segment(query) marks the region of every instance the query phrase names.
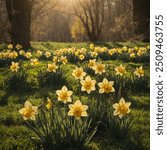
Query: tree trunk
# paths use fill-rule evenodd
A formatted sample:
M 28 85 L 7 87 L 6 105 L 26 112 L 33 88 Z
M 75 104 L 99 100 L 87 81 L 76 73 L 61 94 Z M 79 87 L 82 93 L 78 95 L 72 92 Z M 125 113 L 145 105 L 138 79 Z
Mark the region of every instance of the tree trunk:
M 150 41 L 150 26 L 149 28 L 150 24 L 150 0 L 133 0 L 133 8 L 134 18 L 134 22 L 138 23 L 137 24 L 136 29 L 136 34 L 139 35 L 143 35 L 144 37 L 143 41 L 148 42 Z
M 26 49 L 30 48 L 30 29 L 31 19 L 32 1 L 30 0 L 6 0 L 6 4 L 8 15 L 9 21 L 11 25 L 10 31 L 11 39 L 11 43 L 15 45 L 18 44 L 22 45 L 25 50 L 28 50 Z

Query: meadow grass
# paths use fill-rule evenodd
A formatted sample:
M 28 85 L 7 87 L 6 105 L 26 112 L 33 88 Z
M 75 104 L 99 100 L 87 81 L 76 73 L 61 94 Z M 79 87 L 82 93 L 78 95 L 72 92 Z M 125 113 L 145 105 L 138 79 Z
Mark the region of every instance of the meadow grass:
M 0 67 L 0 115 L 1 113 L 0 122 L 0 136 L 1 134 L 0 143 L 0 149 L 7 150 L 12 150 L 16 149 L 21 150 L 34 149 L 35 145 L 30 138 L 34 136 L 32 132 L 26 127 L 24 122 L 18 111 L 26 100 L 30 100 L 35 105 L 41 104 L 41 101 L 45 101 L 47 97 L 55 97 L 55 89 L 48 88 L 44 89 L 39 87 L 37 82 L 37 78 L 34 79 L 31 89 L 18 91 L 14 92 L 6 91 L 4 87 L 4 81 L 8 78 L 10 70 L 8 65 Z M 150 137 L 149 130 L 150 126 L 149 113 L 150 108 L 149 106 L 150 100 L 149 95 L 149 91 L 137 93 L 131 92 L 127 99 L 132 103 L 131 107 L 132 109 L 131 114 L 134 118 L 133 125 L 129 140 L 125 142 L 123 148 L 121 142 L 117 139 L 111 136 L 110 133 L 105 132 L 99 133 L 94 137 L 89 149 L 96 150 L 118 150 L 121 148 L 127 150 L 149 150 L 149 141 Z M 66 47 L 77 47 L 79 48 L 83 47 L 88 48 L 90 43 L 66 43 L 44 42 L 32 42 L 32 49 L 49 50 L 49 51 Z M 129 62 L 125 62 L 121 60 L 109 60 L 105 61 L 100 61 L 105 64 L 109 64 L 114 67 L 122 63 L 125 65 L 128 70 L 134 69 L 140 66 L 144 66 L 146 76 L 149 78 L 149 69 L 150 67 L 149 62 L 142 63 Z M 67 82 L 70 88 L 77 89 L 75 79 L 71 77 L 72 70 L 75 68 L 75 64 L 69 63 L 61 68 L 67 80 Z M 110 47 L 110 48 L 114 47 L 131 46 L 129 47 L 138 46 L 145 46 L 149 43 L 114 42 L 116 43 L 107 43 L 97 44 L 97 45 Z M 29 74 L 28 78 L 31 80 L 32 76 L 37 76 L 39 69 L 46 67 L 46 63 L 51 61 L 42 60 L 39 66 L 35 68 L 29 70 Z M 24 61 L 24 66 L 28 65 L 28 61 Z M 0 48 L 4 48 L 1 44 Z M 77 98 L 77 95 L 74 96 Z

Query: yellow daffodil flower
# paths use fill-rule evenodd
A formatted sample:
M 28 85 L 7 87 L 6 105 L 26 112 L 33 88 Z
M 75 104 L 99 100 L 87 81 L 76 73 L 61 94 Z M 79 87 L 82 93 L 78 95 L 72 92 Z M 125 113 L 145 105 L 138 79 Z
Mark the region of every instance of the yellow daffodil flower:
M 105 73 L 105 65 L 100 63 L 96 63 L 96 65 L 92 68 L 95 70 L 95 74 L 99 74 L 102 75 L 100 74 Z
M 20 67 L 19 68 L 19 63 L 12 62 L 11 66 L 10 67 L 11 71 L 14 72 L 18 72 L 18 70 Z
M 36 59 L 31 59 L 30 62 L 31 66 L 35 66 L 39 64 L 39 63 L 38 59 L 34 58 Z
M 22 49 L 22 46 L 18 44 L 17 43 L 16 48 L 17 50 Z
M 94 44 L 90 44 L 89 48 L 90 46 L 90 49 L 94 50 L 93 49 L 95 48 Z
M 86 57 L 82 54 L 80 56 L 79 54 L 79 59 L 82 60 Z
M 53 62 L 56 63 L 58 62 L 58 57 L 54 56 L 53 58 Z
M 130 53 L 130 57 L 133 58 L 135 58 L 135 53 Z
M 63 64 L 67 64 L 68 60 L 66 56 L 62 56 L 61 59 L 60 59 Z
M 47 102 L 49 102 L 45 105 L 48 110 L 52 108 L 51 107 L 53 106 L 53 104 L 50 98 L 47 98 Z
M 96 81 L 91 79 L 90 76 L 88 76 L 84 79 L 86 80 L 81 80 L 80 82 L 82 86 L 81 89 L 81 91 L 85 91 L 89 94 L 92 92 L 90 91 L 95 91 L 95 87 Z
M 76 80 L 79 79 L 83 79 L 84 76 L 86 76 L 86 73 L 84 72 L 82 67 L 80 68 L 76 67 L 75 70 L 74 69 L 72 75 L 74 76 Z
M 19 112 L 19 113 L 23 115 L 23 119 L 25 120 L 29 119 L 33 120 L 37 120 L 36 119 L 35 115 L 36 116 L 38 112 L 38 107 L 37 106 L 33 106 L 29 101 L 26 101 L 24 105 L 24 108 L 20 109 Z
M 96 59 L 92 59 L 94 60 L 89 60 L 88 67 L 92 69 L 96 64 Z
M 115 92 L 115 90 L 113 86 L 114 85 L 114 81 L 108 81 L 105 77 L 102 82 L 98 83 L 98 85 L 100 88 L 99 93 L 106 93 Z
M 25 55 L 25 57 L 29 59 L 29 58 L 33 57 L 32 56 L 31 52 L 26 52 Z
M 56 72 L 56 69 L 59 67 L 54 64 L 56 63 L 51 63 L 53 64 L 48 64 L 48 66 L 47 71 L 50 72 Z
M 72 102 L 71 95 L 72 97 L 73 92 L 68 90 L 66 86 L 63 86 L 61 90 L 57 90 L 56 93 L 58 96 L 58 101 L 62 101 L 63 103 Z
M 70 104 L 69 107 L 70 109 L 68 113 L 69 116 L 73 116 L 77 119 L 80 119 L 80 117 L 87 117 L 88 115 L 86 109 L 87 111 L 88 107 L 87 105 L 82 105 L 81 101 L 79 100 L 77 100 L 74 104 Z
M 45 52 L 44 56 L 45 55 L 48 59 L 51 55 L 51 52 L 47 52 L 49 51 Z
M 6 47 L 9 49 L 13 49 L 13 45 L 11 44 L 10 44 Z
M 25 51 L 24 50 L 20 50 L 19 53 L 20 55 L 24 56 L 25 55 Z
M 91 56 L 95 58 L 99 55 L 98 54 L 97 52 L 91 52 Z
M 119 102 L 119 103 L 112 104 L 114 105 L 112 106 L 116 109 L 115 110 L 113 114 L 114 115 L 119 115 L 120 118 L 122 118 L 124 114 L 125 115 L 129 113 L 130 113 L 130 109 L 129 108 L 131 104 L 130 102 L 125 102 L 124 98 L 121 98 Z
M 144 76 L 144 71 L 142 66 L 138 67 L 140 68 L 136 68 L 136 70 L 134 72 L 135 75 L 139 77 Z
M 43 51 L 37 50 L 36 54 L 38 57 L 42 56 L 42 52 Z
M 121 65 L 115 68 L 116 74 L 117 75 L 123 76 L 126 72 L 125 67 L 122 66 L 122 63 Z

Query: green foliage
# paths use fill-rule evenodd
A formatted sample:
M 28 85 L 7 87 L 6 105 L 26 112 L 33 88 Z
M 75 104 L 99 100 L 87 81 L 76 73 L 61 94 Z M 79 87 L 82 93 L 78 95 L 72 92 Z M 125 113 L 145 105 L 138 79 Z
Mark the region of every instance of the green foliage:
M 5 100 L 6 92 L 1 90 L 0 91 L 0 105 L 3 105 L 7 103 Z
M 0 126 L 0 136 L 1 134 L 0 143 L 0 149 L 3 150 L 15 150 L 13 149 L 21 150 L 34 149 L 35 146 L 33 141 L 32 143 L 30 138 L 32 135 L 32 133 L 24 126 L 13 126 L 12 128 L 7 126 L 1 125 Z
M 64 77 L 64 75 L 62 71 L 63 70 L 59 70 L 55 72 L 50 72 L 42 70 L 41 69 L 38 73 L 37 79 L 39 87 L 44 88 L 51 88 L 58 89 L 63 85 L 67 85 L 66 77 Z
M 67 55 L 68 60 L 70 63 L 61 66 L 62 70 L 58 71 L 58 74 L 54 73 L 53 74 L 39 69 L 44 68 L 46 69 L 46 64 L 48 60 L 52 60 L 52 56 L 48 59 L 44 55 L 38 59 L 41 60 L 45 60 L 37 66 L 28 70 L 29 75 L 26 73 L 21 75 L 11 74 L 5 66 L 10 67 L 6 65 L 11 63 L 12 59 L 4 61 L 0 58 L 0 73 L 0 112 L 1 116 L 0 123 L 0 149 L 7 150 L 12 150 L 16 149 L 20 150 L 35 149 L 42 149 L 42 147 L 47 147 L 44 149 L 52 149 L 51 145 L 56 145 L 57 149 L 68 150 L 117 150 L 121 149 L 130 150 L 138 149 L 147 150 L 149 149 L 149 106 L 150 101 L 149 96 L 149 54 L 134 58 L 130 58 L 127 54 L 123 53 L 121 54 L 115 53 L 111 56 L 105 52 L 98 55 L 98 60 L 107 65 L 113 67 L 103 76 L 96 76 L 94 70 L 87 68 L 83 61 L 79 61 L 80 65 L 84 66 L 84 70 L 93 78 L 98 79 L 97 83 L 102 81 L 105 76 L 109 80 L 114 81 L 115 95 L 112 95 L 112 98 L 104 94 L 99 94 L 98 90 L 93 92 L 88 96 L 86 92 L 82 92 L 71 74 L 76 65 L 76 62 L 80 59 L 73 55 Z M 40 138 L 28 128 L 18 111 L 21 107 L 21 103 L 28 99 L 37 105 L 41 102 L 41 98 L 46 100 L 47 97 L 55 97 L 55 90 L 60 88 L 64 85 L 73 90 L 73 98 L 78 99 L 79 92 L 85 104 L 89 105 L 89 119 L 75 120 L 67 115 L 67 110 L 63 109 L 61 105 L 56 105 L 54 112 L 55 119 L 52 119 L 54 123 L 54 126 L 51 125 L 50 116 L 52 112 L 51 110 L 45 110 L 45 118 L 43 114 L 39 113 L 42 123 L 40 123 L 40 119 L 38 117 L 36 125 L 31 122 L 29 122 L 34 128 L 39 129 L 39 132 L 44 136 L 46 145 L 42 146 Z M 130 123 L 130 119 L 125 116 L 125 122 L 122 122 L 117 116 L 113 118 L 113 113 L 112 104 L 122 96 L 125 96 L 127 101 L 132 102 L 131 113 L 134 122 Z M 37 42 L 32 42 L 32 46 L 36 49 L 53 52 L 56 49 L 67 47 L 74 47 L 79 48 L 83 47 L 89 49 L 89 43 L 73 43 Z M 128 72 L 131 70 L 142 65 L 146 73 L 144 77 L 138 78 L 127 73 L 125 77 L 115 76 L 114 68 L 121 63 L 125 65 Z M 95 45 L 108 47 L 109 49 L 115 47 L 122 47 L 125 45 L 129 47 L 140 46 L 144 46 L 149 45 L 144 43 L 132 43 L 128 42 L 124 43 L 117 42 L 113 43 L 95 43 Z M 22 65 L 28 67 L 29 60 L 27 58 Z M 90 53 L 85 57 L 84 61 L 90 59 Z M 34 86 L 31 80 L 32 78 L 37 84 Z M 28 91 L 27 87 L 32 87 L 34 90 Z M 26 58 L 21 56 L 17 57 L 22 60 Z M 8 83 L 4 85 L 4 90 L 2 87 L 2 83 Z M 93 135 L 94 135 L 91 140 L 86 140 Z M 47 128 L 49 125 L 49 131 L 47 135 Z M 97 85 L 95 89 L 100 89 Z M 94 131 L 97 129 L 95 136 Z M 21 91 L 18 93 L 18 88 Z M 61 108 L 60 110 L 56 108 Z
M 107 130 L 108 133 L 109 131 L 110 135 L 111 136 L 112 136 L 121 141 L 122 142 L 123 142 L 127 139 L 129 139 L 128 137 L 130 134 L 131 129 L 133 124 L 132 123 L 132 118 L 129 118 L 129 115 L 128 117 L 124 117 L 121 119 L 117 117 L 118 118 L 114 117 L 112 117 L 114 116 L 110 114 L 112 113 L 108 114 Z
M 26 71 L 22 70 L 18 71 L 20 72 L 15 72 L 10 74 L 8 78 L 6 79 L 4 83 L 4 88 L 7 90 L 5 91 L 11 92 L 26 91 L 31 89 L 31 86 L 28 80 L 28 73 Z
M 144 93 L 148 93 L 150 89 L 150 86 L 149 77 L 147 76 L 140 77 L 140 78 L 133 75 L 132 75 L 131 79 L 132 77 L 131 90 L 131 91 L 135 93 L 139 93 L 143 92 Z

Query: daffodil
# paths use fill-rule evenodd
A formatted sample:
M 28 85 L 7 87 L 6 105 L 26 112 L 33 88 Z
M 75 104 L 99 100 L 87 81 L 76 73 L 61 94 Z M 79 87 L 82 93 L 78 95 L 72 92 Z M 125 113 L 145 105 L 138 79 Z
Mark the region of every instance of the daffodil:
M 31 66 L 35 66 L 39 64 L 39 63 L 38 59 L 34 58 L 36 59 L 31 59 L 30 62 Z
M 99 93 L 106 93 L 115 92 L 115 90 L 113 86 L 114 85 L 114 81 L 108 81 L 105 77 L 102 82 L 98 83 L 98 85 L 100 88 Z
M 123 46 L 122 49 L 123 51 L 127 51 L 129 49 L 125 46 Z
M 135 53 L 130 53 L 130 57 L 133 58 L 135 58 Z
M 96 52 L 91 52 L 91 56 L 95 58 L 96 57 L 98 56 L 98 53 Z
M 86 105 L 82 105 L 81 101 L 79 100 L 77 100 L 74 104 L 70 104 L 69 107 L 70 109 L 68 113 L 69 116 L 73 116 L 77 119 L 80 119 L 80 117 L 87 117 L 88 116 L 87 112 L 88 106 Z
M 86 76 L 86 73 L 84 72 L 82 67 L 80 68 L 76 67 L 75 70 L 74 69 L 72 75 L 74 76 L 76 80 L 79 79 L 83 79 L 84 76 Z
M 63 64 L 67 64 L 68 60 L 66 56 L 62 56 L 60 59 L 60 60 Z
M 150 45 L 149 45 L 146 47 L 148 51 L 150 49 Z
M 13 45 L 11 44 L 10 44 L 6 47 L 9 49 L 13 49 Z
M 94 44 L 90 44 L 89 48 L 90 46 L 90 49 L 94 50 L 93 49 L 95 48 Z
M 82 54 L 80 56 L 79 54 L 79 59 L 82 60 L 86 57 Z
M 18 54 L 16 51 L 14 51 L 9 54 L 9 58 L 17 58 Z
M 121 65 L 115 68 L 116 74 L 116 75 L 120 75 L 123 76 L 126 72 L 125 67 L 123 67 L 122 63 Z
M 54 56 L 53 58 L 53 62 L 56 63 L 57 63 L 58 59 L 58 57 Z
M 31 52 L 26 52 L 25 55 L 26 58 L 31 58 L 32 56 Z
M 48 110 L 53 106 L 53 103 L 50 98 L 47 98 L 47 102 L 49 102 L 45 105 Z
M 46 51 L 44 55 L 48 58 L 51 56 L 51 52 L 47 51 Z
M 20 44 L 17 44 L 16 46 L 16 50 L 17 48 L 18 50 L 23 48 L 22 47 Z
M 81 80 L 80 82 L 82 86 L 81 89 L 81 91 L 85 91 L 89 94 L 92 92 L 90 91 L 95 91 L 95 87 L 96 81 L 91 79 L 91 78 L 92 77 L 88 76 L 84 79 L 86 80 Z
M 108 53 L 111 57 L 115 52 L 111 50 L 109 50 Z
M 48 64 L 48 66 L 47 71 L 50 72 L 56 72 L 56 69 L 59 67 L 54 64 L 56 63 L 51 63 L 53 64 Z
M 58 96 L 58 101 L 62 101 L 63 103 L 72 102 L 71 95 L 72 97 L 73 92 L 69 90 L 68 90 L 66 86 L 63 86 L 61 90 L 57 90 L 56 93 Z
M 102 75 L 100 74 L 105 73 L 105 65 L 100 63 L 96 63 L 96 65 L 92 68 L 95 70 L 95 74 L 99 74 Z
M 24 50 L 20 50 L 19 53 L 20 55 L 24 56 L 25 55 L 25 51 Z
M 88 66 L 89 68 L 93 68 L 96 64 L 96 59 L 92 59 L 94 60 L 89 60 Z
M 10 67 L 11 71 L 14 72 L 18 72 L 18 70 L 20 67 L 19 68 L 19 63 L 12 62 L 11 66 Z
M 36 116 L 38 112 L 38 107 L 37 106 L 33 106 L 29 101 L 26 101 L 24 105 L 24 108 L 20 109 L 19 112 L 19 113 L 23 115 L 23 119 L 25 120 L 29 119 L 34 120 L 36 120 Z
M 42 56 L 42 52 L 43 51 L 37 50 L 36 54 L 38 57 Z
M 115 110 L 113 114 L 114 115 L 119 115 L 120 119 L 121 118 L 125 115 L 129 113 L 130 113 L 130 109 L 129 108 L 131 104 L 130 102 L 125 102 L 124 98 L 121 98 L 119 102 L 119 103 L 112 104 L 114 105 L 112 106 L 116 109 Z
M 136 68 L 136 70 L 134 72 L 135 75 L 139 77 L 144 76 L 144 71 L 142 66 L 138 67 L 140 68 Z

